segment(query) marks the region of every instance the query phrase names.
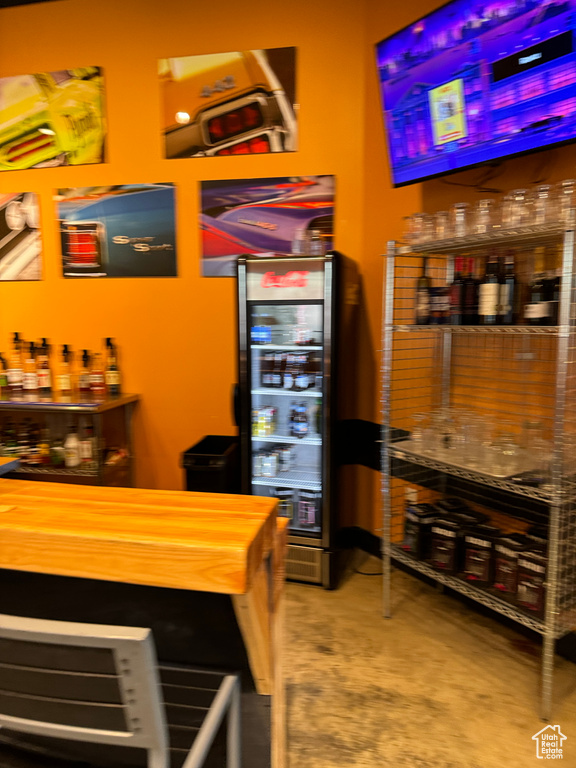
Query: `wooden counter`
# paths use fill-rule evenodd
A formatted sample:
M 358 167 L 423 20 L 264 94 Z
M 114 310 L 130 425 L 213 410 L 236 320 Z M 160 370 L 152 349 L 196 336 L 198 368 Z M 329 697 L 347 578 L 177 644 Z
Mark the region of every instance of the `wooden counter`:
M 280 678 L 280 641 L 278 636 L 286 534 L 286 522 L 277 520 L 277 500 L 264 497 L 85 486 L 0 479 L 0 568 L 7 572 L 27 572 L 79 579 L 86 579 L 189 591 L 217 595 L 229 597 L 245 647 L 256 689 L 260 694 L 273 695 L 272 718 L 273 767 L 280 768 L 284 765 L 283 696 Z

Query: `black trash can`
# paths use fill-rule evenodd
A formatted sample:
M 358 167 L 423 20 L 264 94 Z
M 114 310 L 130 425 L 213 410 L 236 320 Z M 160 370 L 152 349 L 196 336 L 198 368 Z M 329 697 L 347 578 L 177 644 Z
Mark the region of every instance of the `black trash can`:
M 234 436 L 208 435 L 182 454 L 182 465 L 186 472 L 186 487 L 188 491 L 224 493 L 240 493 L 239 448 L 238 438 Z

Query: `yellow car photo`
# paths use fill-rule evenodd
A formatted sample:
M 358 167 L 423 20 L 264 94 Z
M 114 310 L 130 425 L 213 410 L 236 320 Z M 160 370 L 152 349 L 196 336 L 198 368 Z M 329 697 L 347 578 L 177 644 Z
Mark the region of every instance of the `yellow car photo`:
M 74 165 L 104 162 L 105 124 L 103 110 L 103 85 L 99 67 L 87 67 L 79 69 L 0 78 L 0 170 L 9 170 L 62 165 Z
M 171 158 L 249 154 L 296 151 L 297 145 L 297 127 L 293 107 L 295 73 L 294 68 L 295 48 L 245 51 L 164 59 L 159 62 L 159 72 L 163 101 L 165 156 Z

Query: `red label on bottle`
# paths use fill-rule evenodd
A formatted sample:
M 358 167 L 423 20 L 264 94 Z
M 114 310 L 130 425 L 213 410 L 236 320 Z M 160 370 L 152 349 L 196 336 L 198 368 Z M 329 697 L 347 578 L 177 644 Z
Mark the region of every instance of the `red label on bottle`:
M 292 287 L 298 288 L 307 287 L 309 271 L 290 271 L 283 275 L 278 275 L 271 271 L 264 273 L 261 282 L 261 286 L 265 288 L 276 287 L 285 288 Z

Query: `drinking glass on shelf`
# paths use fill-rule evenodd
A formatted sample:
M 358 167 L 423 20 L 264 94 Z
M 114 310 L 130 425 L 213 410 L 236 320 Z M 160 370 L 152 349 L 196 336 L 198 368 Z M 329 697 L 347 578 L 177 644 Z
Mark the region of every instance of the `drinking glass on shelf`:
M 557 188 L 558 194 L 558 204 L 557 208 L 559 221 L 564 224 L 570 224 L 570 216 L 574 209 L 575 201 L 575 196 L 576 180 L 572 179 L 566 179 L 559 184 Z
M 424 431 L 425 431 L 427 415 L 423 413 L 417 413 L 412 415 L 412 420 L 413 426 L 410 435 L 410 442 L 412 443 L 412 447 L 415 451 L 422 452 L 424 445 Z
M 414 224 L 412 215 L 408 215 L 403 217 L 404 225 L 404 230 L 403 237 L 405 241 L 409 244 L 414 243 Z
M 435 237 L 435 220 L 433 216 L 426 214 L 422 214 L 421 232 L 421 236 L 420 240 L 423 242 L 427 242 L 433 240 Z
M 448 211 L 438 211 L 435 215 L 435 235 L 438 240 L 446 239 L 452 236 L 452 231 L 449 213 Z
M 443 422 L 442 415 L 437 410 L 431 413 L 430 418 L 426 423 L 423 432 L 423 451 L 433 456 L 437 456 L 445 447 L 444 440 Z
M 468 232 L 468 228 L 469 224 L 468 219 L 469 216 L 468 211 L 469 206 L 468 203 L 461 202 L 453 205 L 451 210 L 452 216 L 452 223 L 453 235 L 457 237 L 465 236 Z
M 514 433 L 505 428 L 500 430 L 492 445 L 492 450 L 493 464 L 491 469 L 492 473 L 501 477 L 508 477 L 516 473 L 521 467 L 521 462 L 520 449 Z
M 494 199 L 485 199 L 477 202 L 474 211 L 473 233 L 478 234 L 489 233 L 492 229 L 493 225 L 494 207 Z
M 533 219 L 533 223 L 538 225 L 547 223 L 551 220 L 553 211 L 552 189 L 551 185 L 544 184 L 536 187 L 532 194 Z
M 513 227 L 524 226 L 530 224 L 530 209 L 528 193 L 526 189 L 517 189 L 512 191 L 507 195 L 508 201 L 508 218 L 507 227 Z
M 522 429 L 520 441 L 520 448 L 521 448 L 523 471 L 529 471 L 535 469 L 539 461 L 537 453 L 543 441 L 543 427 L 542 422 L 534 420 L 525 420 L 522 425 Z

